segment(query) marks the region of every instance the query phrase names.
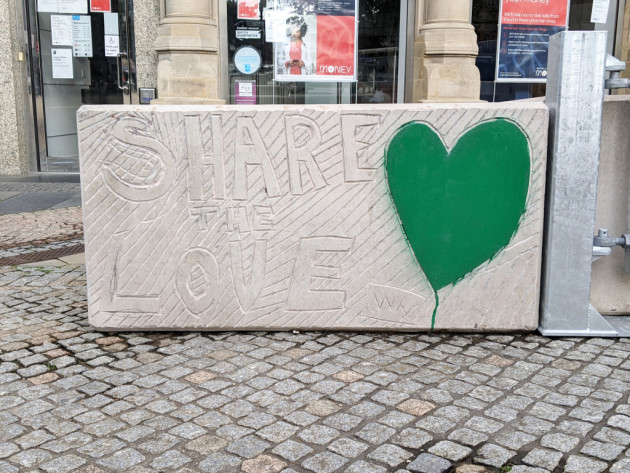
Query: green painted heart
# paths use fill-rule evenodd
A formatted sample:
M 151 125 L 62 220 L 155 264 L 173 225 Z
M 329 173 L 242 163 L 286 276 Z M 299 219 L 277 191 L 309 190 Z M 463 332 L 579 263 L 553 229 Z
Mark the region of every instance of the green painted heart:
M 525 211 L 530 177 L 530 155 L 528 141 L 521 129 L 507 120 L 497 119 L 476 126 L 463 135 L 449 153 L 438 134 L 428 125 L 416 122 L 406 124 L 397 131 L 386 150 L 386 169 L 390 191 L 408 240 L 417 260 L 435 292 L 437 309 L 437 290 L 457 282 L 480 265 L 496 256 L 511 240 Z

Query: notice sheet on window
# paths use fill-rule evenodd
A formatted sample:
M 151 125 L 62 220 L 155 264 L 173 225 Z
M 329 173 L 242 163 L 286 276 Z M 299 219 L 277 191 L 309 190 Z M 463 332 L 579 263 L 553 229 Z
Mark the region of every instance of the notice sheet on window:
M 72 16 L 73 36 L 73 55 L 76 57 L 93 57 L 92 44 L 91 20 L 89 16 L 74 15 Z
M 50 12 L 55 13 L 59 12 L 59 1 L 57 0 L 38 0 L 37 5 L 37 11 L 40 12 Z
M 52 45 L 59 46 L 59 45 L 68 46 L 73 46 L 73 37 L 72 16 L 68 15 L 51 15 L 51 31 Z
M 76 14 L 87 14 L 87 0 L 59 0 L 59 13 Z
M 73 79 L 73 61 L 72 50 L 70 49 L 53 48 L 51 51 L 52 63 L 52 73 L 53 79 Z

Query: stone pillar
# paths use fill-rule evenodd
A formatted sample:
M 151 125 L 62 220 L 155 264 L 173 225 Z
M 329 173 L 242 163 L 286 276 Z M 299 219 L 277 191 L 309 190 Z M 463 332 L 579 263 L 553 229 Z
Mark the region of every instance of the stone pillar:
M 0 99 L 0 145 L 0 175 L 18 175 L 28 173 L 28 164 L 26 146 L 26 130 L 31 124 L 26 124 L 24 118 L 25 104 L 29 105 L 23 80 L 26 69 L 26 62 L 18 58 L 21 51 L 24 55 L 24 49 L 21 43 L 18 31 L 23 34 L 23 26 L 15 24 L 21 17 L 21 4 L 13 0 L 0 0 L 0 82 L 1 86 Z
M 221 104 L 226 102 L 220 98 L 220 74 L 218 8 L 217 0 L 165 0 L 164 16 L 160 22 L 155 48 L 158 54 L 158 100 L 153 103 L 166 104 Z
M 418 8 L 424 13 L 418 15 L 415 62 L 422 58 L 421 66 L 414 68 L 419 74 L 414 81 L 414 101 L 431 102 L 470 102 L 479 101 L 480 93 L 480 74 L 474 62 L 478 53 L 477 39 L 474 28 L 469 22 L 470 0 L 425 0 L 419 2 Z

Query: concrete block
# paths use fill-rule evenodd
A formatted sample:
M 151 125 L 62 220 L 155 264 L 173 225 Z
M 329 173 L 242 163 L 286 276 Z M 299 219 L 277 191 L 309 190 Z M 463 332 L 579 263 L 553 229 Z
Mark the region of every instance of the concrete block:
M 537 328 L 548 111 L 540 102 L 507 104 L 348 106 L 151 106 L 147 107 L 85 106 L 78 113 L 90 323 L 102 330 L 282 330 L 295 329 L 507 331 Z
M 627 131 L 630 124 L 630 96 L 607 96 L 604 103 L 600 158 L 597 191 L 597 207 L 595 225 L 595 234 L 598 228 L 607 228 L 611 236 L 617 237 L 628 232 L 630 228 L 629 216 L 630 174 L 630 158 L 627 153 L 630 148 L 630 135 Z M 591 303 L 601 313 L 607 315 L 630 315 L 630 274 L 625 272 L 625 252 L 623 248 L 615 247 L 610 256 L 599 259 L 593 265 L 591 289 Z

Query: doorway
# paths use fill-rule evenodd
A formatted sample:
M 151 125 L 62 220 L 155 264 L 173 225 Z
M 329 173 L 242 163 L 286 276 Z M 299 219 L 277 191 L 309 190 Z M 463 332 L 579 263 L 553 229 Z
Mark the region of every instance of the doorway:
M 29 64 L 27 82 L 33 109 L 32 115 L 35 132 L 36 171 L 53 172 L 79 172 L 79 167 L 76 113 L 80 106 L 86 104 L 130 104 L 138 102 L 136 81 L 133 16 L 133 0 L 24 0 L 25 26 L 25 38 Z

